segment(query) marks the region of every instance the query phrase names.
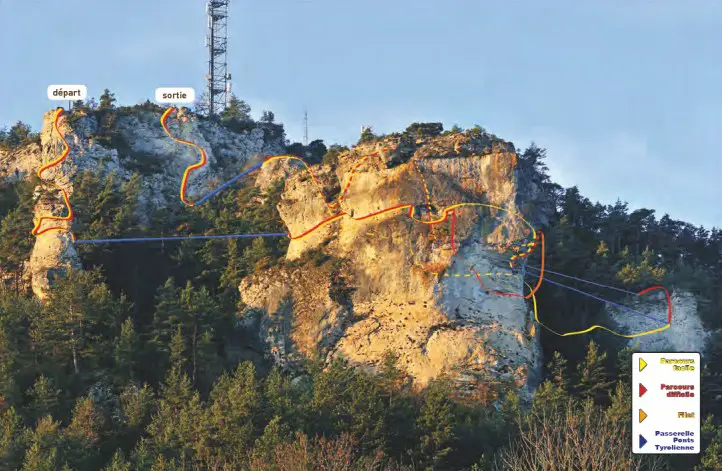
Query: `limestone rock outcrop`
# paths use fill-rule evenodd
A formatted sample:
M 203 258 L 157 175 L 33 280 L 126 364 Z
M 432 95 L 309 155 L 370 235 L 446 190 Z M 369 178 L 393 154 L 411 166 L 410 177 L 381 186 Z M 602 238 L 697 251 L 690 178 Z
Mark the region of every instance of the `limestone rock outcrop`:
M 119 108 L 109 115 L 113 122 L 99 122 L 97 113 L 78 111 L 63 113 L 57 126 L 69 144 L 70 152 L 65 161 L 45 171 L 36 192 L 35 214 L 29 214 L 37 223 L 40 217 L 68 215 L 62 196 L 62 190 L 72 197 L 74 176 L 86 169 L 98 170 L 104 173 L 114 172 L 119 181 L 126 181 L 135 171 L 143 174 L 143 187 L 140 204 L 163 208 L 171 204 L 179 204 L 177 197 L 182 175 L 186 168 L 200 160 L 198 150 L 175 142 L 166 135 L 160 123 L 161 111 L 155 108 Z M 282 153 L 284 149 L 283 136 L 269 136 L 263 124 L 249 122 L 246 131 L 232 132 L 215 122 L 201 118 L 181 108 L 168 122 L 171 132 L 179 138 L 197 143 L 207 152 L 207 165 L 190 175 L 187 195 L 192 200 L 201 197 L 213 187 L 239 173 L 250 163 L 264 156 Z M 58 272 L 71 267 L 80 267 L 80 262 L 68 231 L 72 228 L 69 222 L 43 220 L 30 260 L 26 267 L 31 279 L 32 291 L 41 299 L 45 297 L 49 284 Z M 57 159 L 65 148 L 54 126 L 55 110 L 45 114 L 39 143 L 32 143 L 0 156 L 0 176 L 7 178 L 24 178 L 36 173 L 41 166 Z M 61 230 L 42 231 L 48 227 L 57 227 Z
M 499 247 L 507 241 L 534 241 L 532 228 L 517 212 L 516 155 L 511 145 L 493 147 L 483 137 L 456 133 L 409 143 L 394 135 L 379 142 L 362 144 L 339 156 L 337 166 L 313 166 L 315 180 L 305 168 L 299 168 L 287 178 L 277 210 L 292 236 L 285 266 L 249 276 L 240 285 L 242 300 L 247 305 L 246 320 L 255 324 L 277 361 L 288 364 L 301 356 L 344 357 L 356 365 L 374 368 L 388 350 L 399 356 L 399 364 L 420 386 L 447 372 L 463 385 L 489 381 L 509 381 L 520 387 L 536 383 L 540 361 L 538 334 L 523 296 L 524 285 L 520 271 L 510 269 L 511 250 Z M 332 259 L 318 266 L 319 254 L 326 254 Z M 494 292 L 511 293 L 502 297 Z
M 699 316 L 697 298 L 692 294 L 684 291 L 672 293 L 671 299 L 673 320 L 669 328 L 651 335 L 647 335 L 628 340 L 628 344 L 641 351 L 659 351 L 702 352 L 706 350 L 710 333 L 705 329 Z M 666 324 L 668 316 L 666 296 L 660 291 L 635 300 L 631 303 L 627 303 L 634 311 L 608 306 L 607 311 L 620 332 L 638 333 L 660 328 Z

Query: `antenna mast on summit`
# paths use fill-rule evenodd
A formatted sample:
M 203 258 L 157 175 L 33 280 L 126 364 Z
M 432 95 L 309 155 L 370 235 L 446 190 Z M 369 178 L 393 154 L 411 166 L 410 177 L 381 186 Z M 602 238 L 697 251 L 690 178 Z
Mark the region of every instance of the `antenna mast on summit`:
M 227 70 L 227 29 L 228 7 L 230 0 L 209 0 L 206 5 L 206 10 L 208 17 L 208 30 L 206 38 L 206 46 L 208 50 L 208 73 L 206 77 L 207 85 L 207 99 L 206 108 L 209 116 L 217 115 L 227 106 L 231 91 L 231 75 Z
M 308 115 L 307 110 L 305 110 L 304 115 L 304 146 L 308 146 Z

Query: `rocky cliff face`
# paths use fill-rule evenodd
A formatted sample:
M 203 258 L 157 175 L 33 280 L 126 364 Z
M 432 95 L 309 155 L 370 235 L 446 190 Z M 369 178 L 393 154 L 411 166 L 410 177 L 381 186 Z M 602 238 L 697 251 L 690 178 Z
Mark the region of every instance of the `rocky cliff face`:
M 628 344 L 637 348 L 642 351 L 662 351 L 705 352 L 710 334 L 703 325 L 698 313 L 697 299 L 693 294 L 686 292 L 680 292 L 672 294 L 671 299 L 673 317 L 671 325 L 668 329 L 650 335 L 646 335 L 627 340 Z M 662 327 L 667 321 L 667 304 L 666 297 L 661 293 L 657 293 L 637 300 L 632 303 L 628 303 L 636 312 L 610 307 L 607 310 L 611 318 L 617 326 L 617 331 L 633 333 L 649 331 Z
M 500 247 L 506 242 L 533 241 L 533 231 L 517 213 L 516 155 L 512 145 L 493 149 L 488 137 L 455 134 L 410 142 L 395 136 L 373 144 L 360 145 L 339 157 L 338 165 L 313 167 L 318 186 L 308 171 L 301 168 L 287 178 L 278 211 L 293 238 L 286 259 L 298 262 L 243 279 L 240 288 L 249 323 L 254 321 L 277 361 L 288 364 L 301 356 L 344 357 L 359 365 L 374 367 L 388 350 L 399 355 L 399 364 L 421 385 L 447 372 L 463 383 L 485 382 L 490 379 L 513 382 L 520 386 L 535 383 L 540 359 L 537 334 L 522 294 L 524 286 L 520 272 L 510 269 L 511 250 Z M 319 265 L 303 262 L 310 254 L 327 253 L 333 260 Z M 343 212 L 343 216 L 310 232 L 318 223 Z M 453 206 L 472 202 L 486 206 Z M 502 297 L 493 291 L 513 294 Z
M 282 180 L 285 186 L 277 210 L 292 237 L 284 263 L 245 278 L 239 287 L 243 303 L 242 321 L 257 331 L 273 361 L 291 367 L 303 358 L 346 358 L 356 365 L 374 369 L 389 350 L 399 356 L 399 364 L 420 386 L 443 374 L 450 374 L 462 387 L 497 381 L 532 387 L 537 382 L 541 360 L 537 326 L 522 294 L 529 292 L 518 269 L 525 250 L 534 249 L 534 225 L 548 221 L 543 209 L 549 197 L 518 166 L 514 147 L 483 133 L 464 132 L 419 139 L 394 135 L 375 142 L 362 144 L 340 155 L 334 164 L 314 165 L 311 173 L 296 161 L 280 159 L 262 167 L 255 182 L 263 192 Z M 162 207 L 177 204 L 182 172 L 200 159 L 195 149 L 172 141 L 162 130 L 158 109 L 114 113 L 112 140 L 107 136 L 108 122 L 99 122 L 97 114 L 67 113 L 58 126 L 71 147 L 67 160 L 45 171 L 35 193 L 34 223 L 47 216 L 64 217 L 67 213 L 63 192 L 72 198 L 74 177 L 85 168 L 113 172 L 123 181 L 137 171 L 143 173 L 141 204 Z M 181 111 L 168 123 L 174 136 L 197 143 L 207 151 L 208 165 L 191 175 L 187 198 L 196 200 L 261 156 L 284 154 L 283 137 L 271 134 L 262 125 L 249 122 L 246 131 L 234 132 Z M 71 222 L 43 220 L 27 268 L 33 292 L 42 300 L 57 273 L 81 265 L 70 235 Z M 633 340 L 644 350 L 704 350 L 707 337 L 699 319 L 695 296 L 679 292 L 673 296 L 674 319 L 671 329 Z M 0 177 L 24 178 L 61 156 L 63 145 L 53 125 L 54 111 L 45 115 L 40 141 L 0 156 Z M 640 332 L 664 325 L 665 301 L 649 295 L 632 307 L 648 315 L 641 316 L 610 308 L 609 313 L 619 332 Z
M 174 142 L 165 134 L 160 124 L 161 111 L 121 109 L 112 114 L 112 123 L 99 124 L 96 114 L 66 113 L 61 117 L 58 128 L 70 145 L 70 153 L 64 162 L 45 171 L 41 182 L 36 191 L 36 205 L 33 217 L 36 223 L 40 217 L 67 215 L 67 209 L 62 197 L 62 190 L 72 197 L 74 177 L 81 171 L 89 169 L 113 172 L 122 180 L 127 180 L 136 171 L 143 173 L 143 192 L 140 205 L 149 204 L 162 207 L 172 204 L 181 204 L 177 199 L 182 175 L 187 167 L 198 162 L 200 158 L 196 149 Z M 208 165 L 191 174 L 188 187 L 188 197 L 195 200 L 209 191 L 211 187 L 239 172 L 249 161 L 257 157 L 282 153 L 284 146 L 282 135 L 269 138 L 261 125 L 250 122 L 245 132 L 231 132 L 217 124 L 180 110 L 168 123 L 171 131 L 179 138 L 197 143 L 207 151 Z M 32 281 L 32 290 L 40 299 L 44 298 L 54 275 L 60 270 L 79 266 L 79 261 L 68 231 L 70 222 L 44 220 L 41 225 L 27 270 Z M 64 149 L 62 142 L 53 125 L 55 112 L 51 111 L 45 114 L 39 144 L 28 145 L 10 154 L 0 156 L 0 175 L 11 178 L 22 178 L 36 173 L 41 166 L 58 158 Z M 62 229 L 41 233 L 45 227 L 58 227 Z M 107 128 L 113 131 L 113 140 L 107 140 Z

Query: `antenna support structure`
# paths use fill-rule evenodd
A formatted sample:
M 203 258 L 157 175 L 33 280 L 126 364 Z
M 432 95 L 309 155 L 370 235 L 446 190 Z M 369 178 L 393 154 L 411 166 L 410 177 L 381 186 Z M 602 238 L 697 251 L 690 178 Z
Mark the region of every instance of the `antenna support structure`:
M 304 146 L 308 146 L 308 113 L 306 109 L 304 112 L 304 143 L 303 141 Z
M 228 7 L 230 0 L 209 0 L 206 4 L 207 26 L 206 46 L 208 50 L 208 73 L 206 77 L 207 86 L 205 106 L 208 116 L 217 115 L 226 107 L 231 95 L 231 75 L 227 69 L 227 29 Z

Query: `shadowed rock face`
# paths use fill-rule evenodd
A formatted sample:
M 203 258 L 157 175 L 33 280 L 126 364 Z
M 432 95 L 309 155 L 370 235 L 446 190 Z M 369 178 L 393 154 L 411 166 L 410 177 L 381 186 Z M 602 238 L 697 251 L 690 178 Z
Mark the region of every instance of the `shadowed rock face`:
M 631 346 L 635 346 L 642 351 L 705 352 L 710 333 L 703 326 L 698 311 L 697 300 L 693 294 L 685 292 L 678 292 L 671 296 L 673 319 L 671 326 L 664 331 L 631 339 L 627 343 Z M 612 307 L 607 308 L 610 317 L 616 325 L 619 332 L 628 333 L 635 333 L 649 331 L 664 326 L 667 320 L 668 313 L 666 296 L 658 291 L 626 303 L 636 312 Z
M 143 174 L 143 186 L 140 203 L 142 220 L 144 208 L 180 204 L 177 198 L 183 173 L 188 166 L 197 163 L 200 159 L 197 151 L 191 147 L 176 143 L 165 134 L 160 123 L 161 112 L 144 110 L 117 110 L 113 127 L 119 137 L 114 148 L 97 138 L 100 126 L 94 116 L 74 115 L 71 121 L 68 111 L 59 120 L 59 127 L 70 147 L 70 154 L 64 162 L 43 172 L 43 180 L 36 190 L 36 204 L 34 214 L 28 214 L 36 223 L 41 216 L 65 216 L 68 212 L 61 195 L 63 190 L 72 197 L 74 179 L 83 169 L 99 170 L 103 173 L 114 172 L 119 181 L 128 180 L 135 171 Z M 199 119 L 181 109 L 168 123 L 175 136 L 200 144 L 207 153 L 207 165 L 190 175 L 188 187 L 188 197 L 193 200 L 205 195 L 213 185 L 230 178 L 241 171 L 248 163 L 264 156 L 283 153 L 284 144 L 281 138 L 266 139 L 260 126 L 250 123 L 247 131 L 238 133 L 229 131 L 215 123 Z M 45 297 L 53 276 L 69 268 L 80 268 L 80 262 L 68 232 L 70 226 L 69 222 L 44 221 L 40 229 L 51 226 L 60 227 L 65 230 L 45 232 L 37 237 L 30 261 L 26 266 L 34 294 L 41 299 Z M 55 112 L 51 111 L 45 114 L 40 143 L 25 146 L 13 152 L 0 155 L 0 175 L 9 178 L 23 178 L 36 173 L 41 166 L 58 158 L 63 150 L 63 145 L 53 125 Z
M 348 214 L 289 244 L 287 259 L 302 265 L 275 268 L 272 272 L 258 273 L 243 280 L 239 288 L 250 320 L 254 319 L 277 361 L 287 364 L 302 356 L 343 357 L 360 366 L 377 366 L 387 349 L 399 355 L 399 364 L 421 385 L 447 371 L 465 384 L 494 380 L 515 382 L 519 387 L 536 381 L 540 356 L 537 335 L 524 299 L 494 294 L 495 290 L 521 295 L 524 289 L 521 275 L 509 269 L 510 252 L 498 249 L 495 244 L 533 239 L 531 228 L 516 214 L 518 193 L 514 151 L 492 150 L 482 138 L 453 134 L 409 143 L 394 137 L 377 143 L 361 145 L 340 156 L 336 169 L 324 166 L 312 168 L 322 190 L 301 167 L 287 178 L 278 211 L 292 236 L 302 234 L 329 217 L 340 212 Z M 335 268 L 303 263 L 305 253 L 320 250 L 337 260 Z M 464 206 L 454 209 L 454 245 L 460 255 L 455 257 L 451 242 L 451 214 L 443 209 L 461 203 L 483 203 L 494 206 Z M 347 301 L 334 299 L 333 277 L 342 277 Z M 413 204 L 416 221 L 408 216 L 408 207 L 359 220 L 367 215 L 405 204 Z M 471 265 L 481 277 L 472 274 Z

